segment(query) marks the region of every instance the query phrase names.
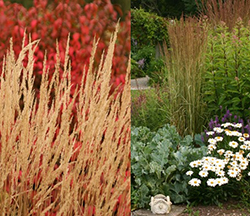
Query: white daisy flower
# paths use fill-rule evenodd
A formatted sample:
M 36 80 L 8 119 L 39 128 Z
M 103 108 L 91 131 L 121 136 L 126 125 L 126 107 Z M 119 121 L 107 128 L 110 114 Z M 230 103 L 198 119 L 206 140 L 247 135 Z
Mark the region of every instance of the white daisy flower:
M 216 151 L 218 152 L 217 153 L 220 155 L 221 155 L 226 151 L 224 149 L 220 149 Z
M 233 157 L 234 159 L 232 160 L 236 160 L 240 161 L 244 159 L 243 155 L 241 154 L 238 153 L 240 152 L 236 152 L 236 153 Z
M 216 143 L 216 139 L 210 138 L 208 140 L 209 145 L 210 144 L 211 144 L 215 145 Z
M 223 177 L 221 178 L 223 183 L 223 184 L 227 184 L 229 181 L 227 177 Z
M 223 139 L 224 138 L 219 136 L 214 138 L 216 139 L 214 140 L 218 141 L 222 141 Z
M 210 170 L 211 167 L 210 164 L 206 163 L 204 163 L 202 167 L 202 169 L 206 171 Z
M 216 163 L 216 168 L 219 170 L 221 170 L 225 168 L 225 163 L 218 163 L 217 165 Z
M 215 187 L 217 184 L 217 180 L 212 178 L 210 179 L 208 179 L 207 184 L 208 186 Z
M 230 177 L 235 178 L 237 175 L 239 173 L 234 170 L 230 169 L 230 171 L 229 169 L 227 173 Z
M 229 130 L 225 130 L 226 135 L 229 136 L 233 136 L 233 132 Z
M 225 171 L 221 170 L 217 170 L 216 173 L 217 176 L 224 177 L 225 175 Z
M 249 140 L 245 140 L 247 141 L 244 141 L 245 146 L 246 145 L 250 145 L 250 141 Z
M 197 161 L 194 161 L 190 163 L 190 165 L 192 168 L 197 167 L 198 167 L 198 165 Z
M 188 171 L 187 170 L 186 175 L 191 176 L 193 173 L 193 171 Z
M 201 166 L 202 165 L 202 161 L 200 160 L 198 160 L 196 161 L 198 166 Z
M 201 170 L 199 173 L 200 176 L 203 177 L 207 177 L 208 176 L 208 172 L 205 170 Z
M 230 160 L 230 158 L 229 157 L 225 157 L 227 158 L 223 159 L 224 164 L 227 164 Z
M 241 164 L 239 165 L 241 170 L 246 170 L 248 166 L 244 164 Z
M 208 150 L 211 151 L 215 150 L 216 148 L 216 146 L 212 144 L 208 145 Z
M 249 158 L 250 158 L 250 153 L 248 153 L 246 157 Z
M 233 126 L 233 124 L 228 122 L 224 123 L 220 126 L 225 127 Z
M 244 137 L 240 137 L 237 139 L 241 142 L 244 142 L 245 140 L 245 138 Z
M 241 128 L 242 126 L 242 124 L 240 123 L 236 123 L 238 124 L 232 125 L 236 128 Z
M 210 166 L 210 170 L 213 172 L 217 171 L 216 170 L 216 167 L 214 166 Z
M 230 166 L 231 165 L 234 167 L 238 166 L 238 165 L 237 161 L 233 160 L 235 161 L 230 162 Z
M 241 170 L 237 167 L 232 167 L 232 170 L 236 172 L 238 174 L 240 171 Z
M 239 147 L 242 149 L 247 150 L 248 148 L 248 146 L 244 144 Z
M 248 172 L 248 176 L 250 176 L 250 172 Z
M 240 161 L 241 164 L 248 165 L 249 163 L 248 159 L 244 158 L 243 157 Z
M 247 133 L 245 133 L 244 132 L 243 137 L 248 138 L 249 138 L 249 134 Z
M 216 132 L 212 131 L 209 131 L 205 133 L 208 135 L 212 135 Z
M 232 156 L 233 152 L 229 150 L 227 150 L 224 155 L 226 156 L 224 157 L 228 157 Z
M 240 173 L 236 178 L 237 181 L 240 181 L 242 177 L 242 175 Z
M 191 186 L 199 186 L 201 184 L 201 180 L 197 178 L 194 178 L 190 180 L 189 183 Z
M 243 134 L 237 131 L 232 131 L 233 136 L 241 137 L 242 135 Z
M 220 186 L 224 184 L 222 178 L 218 178 L 216 179 L 217 185 L 219 185 Z
M 203 162 L 210 162 L 210 159 L 213 158 L 209 156 L 207 157 L 203 157 Z
M 229 146 L 234 147 L 232 148 L 237 148 L 238 144 L 236 141 L 230 141 L 229 144 Z
M 219 127 L 214 127 L 213 130 L 218 133 L 221 133 L 225 130 Z

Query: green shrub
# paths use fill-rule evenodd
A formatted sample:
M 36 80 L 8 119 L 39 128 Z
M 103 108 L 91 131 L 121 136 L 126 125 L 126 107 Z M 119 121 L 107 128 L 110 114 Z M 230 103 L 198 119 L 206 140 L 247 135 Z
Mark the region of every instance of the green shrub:
M 147 45 L 155 45 L 159 43 L 164 43 L 162 42 L 167 41 L 168 36 L 167 29 L 167 22 L 165 18 L 158 16 L 155 14 L 147 12 L 142 9 L 131 9 L 131 20 L 132 38 L 136 40 L 138 44 L 139 48 L 140 47 Z
M 185 174 L 188 169 L 189 162 L 199 158 L 203 155 L 206 150 L 204 146 L 200 148 L 194 148 L 192 137 L 189 135 L 183 138 L 178 134 L 174 126 L 167 125 L 155 132 L 153 132 L 149 129 L 145 127 L 132 127 L 131 134 L 131 185 L 132 189 L 131 192 L 132 208 L 147 208 L 150 201 L 150 197 L 160 193 L 170 196 L 171 200 L 175 203 L 181 203 L 187 201 L 189 192 L 187 188 L 188 184 L 188 178 Z
M 205 96 L 205 102 L 207 103 L 209 112 L 220 116 L 220 105 L 224 108 L 228 108 L 233 112 L 243 118 L 249 118 L 250 116 L 249 112 L 250 102 L 250 79 L 249 75 L 250 67 L 250 42 L 249 38 L 250 32 L 250 25 L 244 27 L 241 20 L 238 21 L 236 25 L 230 33 L 225 23 L 221 23 L 221 25 L 217 27 L 216 31 L 211 31 L 208 40 L 208 48 L 206 60 L 206 81 L 204 82 Z
M 169 116 L 167 91 L 162 87 L 155 87 L 157 88 L 153 88 L 146 90 L 137 91 L 133 90 L 131 94 L 132 94 L 131 122 L 132 126 L 144 126 L 149 128 L 154 131 L 158 130 L 160 128 L 169 122 Z

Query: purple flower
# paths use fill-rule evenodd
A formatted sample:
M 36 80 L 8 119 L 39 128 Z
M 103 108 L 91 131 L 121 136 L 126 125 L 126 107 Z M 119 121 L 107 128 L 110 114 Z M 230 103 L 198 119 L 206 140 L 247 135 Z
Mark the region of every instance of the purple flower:
M 213 129 L 214 122 L 212 118 L 211 121 L 209 123 L 209 128 L 212 129 Z
M 228 118 L 232 115 L 229 114 L 231 114 L 229 110 L 227 110 L 225 116 L 223 117 Z
M 137 46 L 137 39 L 136 41 L 133 37 L 132 40 L 133 45 Z
M 140 60 L 137 62 L 137 63 L 140 68 L 143 69 L 145 65 L 145 59 L 144 58 Z

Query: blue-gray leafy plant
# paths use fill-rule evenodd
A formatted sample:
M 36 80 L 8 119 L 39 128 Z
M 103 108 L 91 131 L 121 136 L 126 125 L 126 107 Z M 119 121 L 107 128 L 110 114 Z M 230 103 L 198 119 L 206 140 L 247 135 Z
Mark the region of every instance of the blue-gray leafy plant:
M 193 138 L 189 135 L 183 138 L 178 134 L 174 126 L 167 125 L 155 132 L 153 132 L 149 129 L 145 127 L 132 127 L 131 134 L 131 188 L 132 208 L 147 208 L 150 201 L 150 197 L 160 193 L 162 194 L 169 195 L 173 203 L 182 203 L 187 201 L 189 192 L 187 188 L 188 176 L 184 175 L 189 168 L 188 166 L 190 162 L 203 156 L 206 151 L 206 147 L 195 148 L 193 144 Z

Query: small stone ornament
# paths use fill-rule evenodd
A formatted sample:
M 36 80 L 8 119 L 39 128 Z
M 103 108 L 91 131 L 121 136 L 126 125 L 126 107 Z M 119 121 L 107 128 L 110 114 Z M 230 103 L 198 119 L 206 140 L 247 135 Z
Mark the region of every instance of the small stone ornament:
M 171 211 L 171 207 L 172 203 L 170 200 L 170 198 L 168 195 L 167 197 L 161 194 L 159 194 L 153 197 L 151 197 L 151 202 L 148 204 L 151 206 L 151 210 L 153 214 L 167 214 Z

